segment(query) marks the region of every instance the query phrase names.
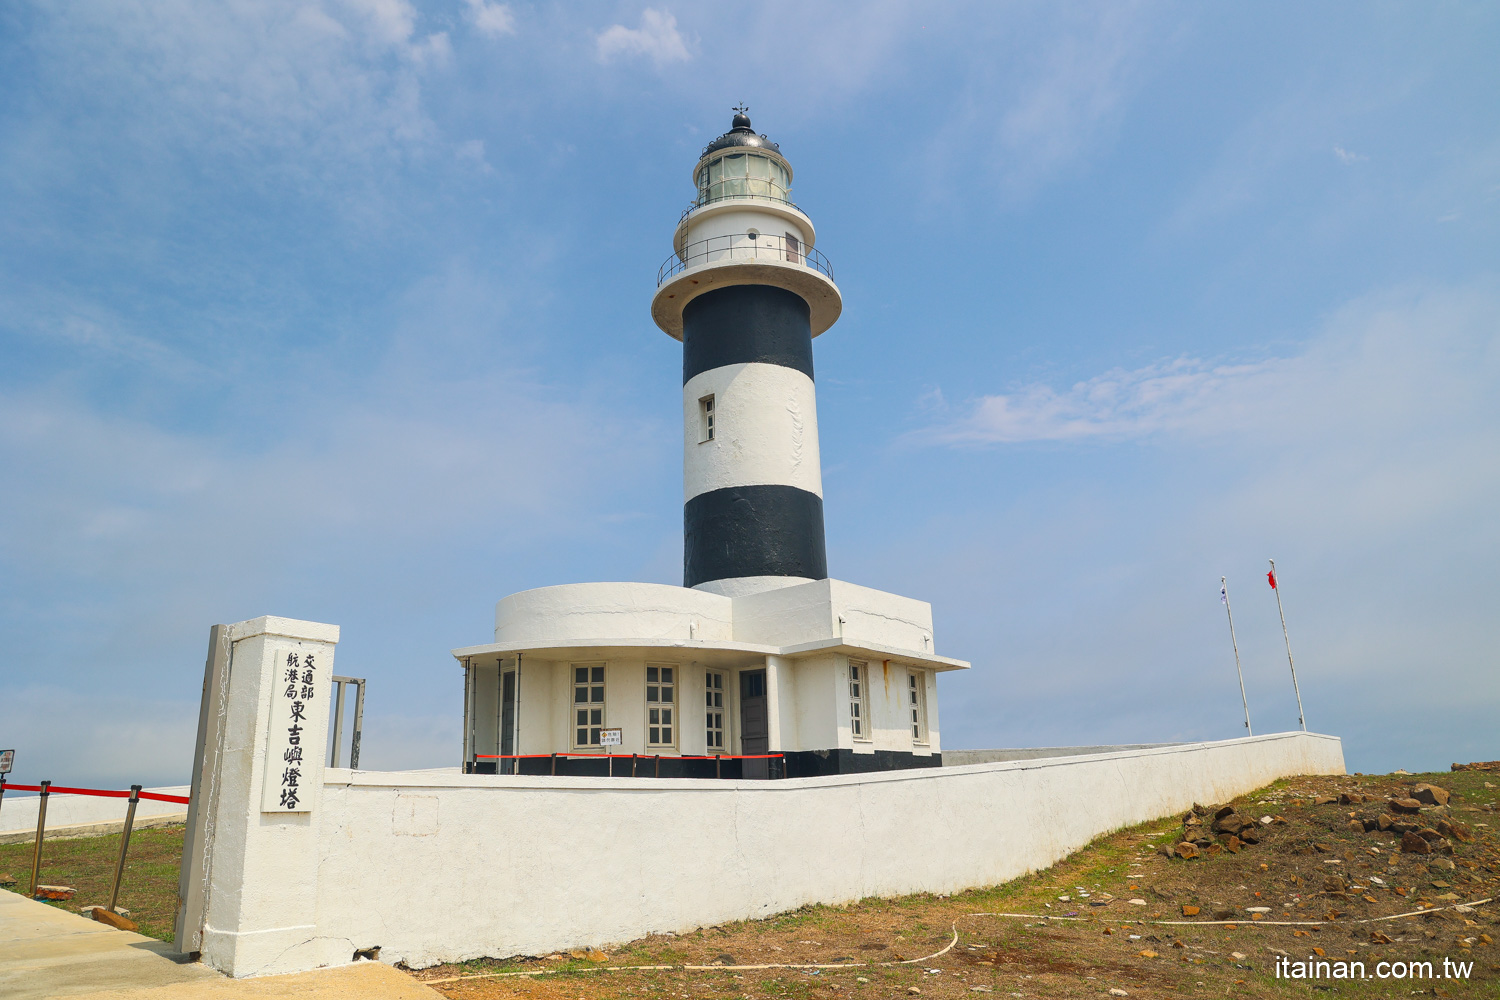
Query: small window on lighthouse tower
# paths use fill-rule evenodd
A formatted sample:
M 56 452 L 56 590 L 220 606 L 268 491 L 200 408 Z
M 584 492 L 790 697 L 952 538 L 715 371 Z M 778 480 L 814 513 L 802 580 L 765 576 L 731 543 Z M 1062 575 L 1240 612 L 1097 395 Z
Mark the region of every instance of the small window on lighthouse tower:
M 705 443 L 714 440 L 716 428 L 715 398 L 712 394 L 699 399 L 700 413 L 700 443 Z

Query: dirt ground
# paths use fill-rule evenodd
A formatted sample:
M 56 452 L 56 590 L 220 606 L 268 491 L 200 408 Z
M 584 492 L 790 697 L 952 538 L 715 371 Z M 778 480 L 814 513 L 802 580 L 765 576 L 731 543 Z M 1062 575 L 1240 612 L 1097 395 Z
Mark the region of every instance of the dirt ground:
M 748 998 L 825 996 L 957 998 L 985 994 L 1025 998 L 1297 997 L 1325 993 L 1353 997 L 1500 997 L 1500 904 L 1475 902 L 1500 897 L 1500 772 L 1299 778 L 1283 781 L 1230 803 L 1238 813 L 1256 819 L 1259 843 L 1189 861 L 1159 853 L 1182 839 L 1181 815 L 1109 835 L 1051 868 L 1003 885 L 945 897 L 919 896 L 806 908 L 773 918 L 649 937 L 603 952 L 477 961 L 411 973 L 454 1000 L 680 997 Z M 1358 820 L 1388 814 L 1387 798 L 1403 796 L 1420 781 L 1454 792 L 1449 805 L 1395 818 L 1424 827 L 1457 821 L 1473 840 L 1451 839 L 1452 855 L 1403 853 L 1400 834 L 1364 830 Z M 1432 978 L 1376 978 L 1380 963 L 1433 963 Z M 1276 969 L 1281 960 L 1331 963 L 1312 978 L 1279 978 Z M 1366 980 L 1337 979 L 1336 961 L 1365 963 Z M 737 965 L 845 964 L 846 968 L 728 968 Z M 646 971 L 619 970 L 644 965 L 668 967 Z M 1314 803 L 1343 794 L 1347 802 Z M 1466 977 L 1454 963 L 1471 963 Z

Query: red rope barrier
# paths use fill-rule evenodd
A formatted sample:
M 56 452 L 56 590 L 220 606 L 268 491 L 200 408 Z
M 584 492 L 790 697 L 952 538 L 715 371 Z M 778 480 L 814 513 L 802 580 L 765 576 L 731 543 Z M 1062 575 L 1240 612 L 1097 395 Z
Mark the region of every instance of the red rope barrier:
M 475 759 L 533 759 L 540 758 L 547 759 L 555 756 L 564 759 L 603 759 L 607 758 L 622 759 L 654 760 L 658 755 L 667 760 L 689 760 L 776 759 L 785 757 L 782 753 L 757 755 L 709 755 L 705 756 L 685 755 L 621 754 L 601 754 L 559 753 L 557 754 L 528 754 L 524 755 L 474 754 Z
M 48 788 L 49 794 L 74 794 L 101 797 L 128 798 L 131 792 L 127 791 L 78 788 L 53 785 Z M 138 794 L 139 799 L 153 800 L 185 804 L 191 803 L 188 797 L 142 791 Z M 26 791 L 41 792 L 41 786 L 15 784 L 7 783 L 4 787 L 6 791 Z

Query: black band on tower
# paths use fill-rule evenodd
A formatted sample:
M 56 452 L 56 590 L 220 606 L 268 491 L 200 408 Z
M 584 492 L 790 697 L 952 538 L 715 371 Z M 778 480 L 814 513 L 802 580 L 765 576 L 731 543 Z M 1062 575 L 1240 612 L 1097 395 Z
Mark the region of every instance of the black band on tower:
M 800 295 L 782 288 L 766 285 L 736 285 L 709 291 L 691 300 L 683 310 L 683 384 L 700 373 L 728 365 L 746 363 L 767 363 L 793 368 L 813 379 L 813 367 L 809 305 Z
M 684 572 L 686 588 L 720 579 L 759 576 L 784 576 L 819 580 L 827 577 L 822 499 L 809 491 L 786 485 L 756 485 L 717 489 L 692 498 L 684 506 L 685 544 Z

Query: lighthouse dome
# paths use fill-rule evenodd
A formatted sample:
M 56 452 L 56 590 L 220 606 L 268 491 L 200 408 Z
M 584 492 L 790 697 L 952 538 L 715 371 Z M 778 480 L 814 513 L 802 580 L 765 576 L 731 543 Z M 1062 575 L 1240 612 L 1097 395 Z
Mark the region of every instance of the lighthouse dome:
M 729 198 L 754 198 L 790 202 L 792 171 L 778 144 L 753 130 L 750 119 L 744 111 L 738 111 L 732 120 L 731 129 L 708 144 L 704 149 L 694 170 L 694 181 L 698 190 L 697 207 Z

